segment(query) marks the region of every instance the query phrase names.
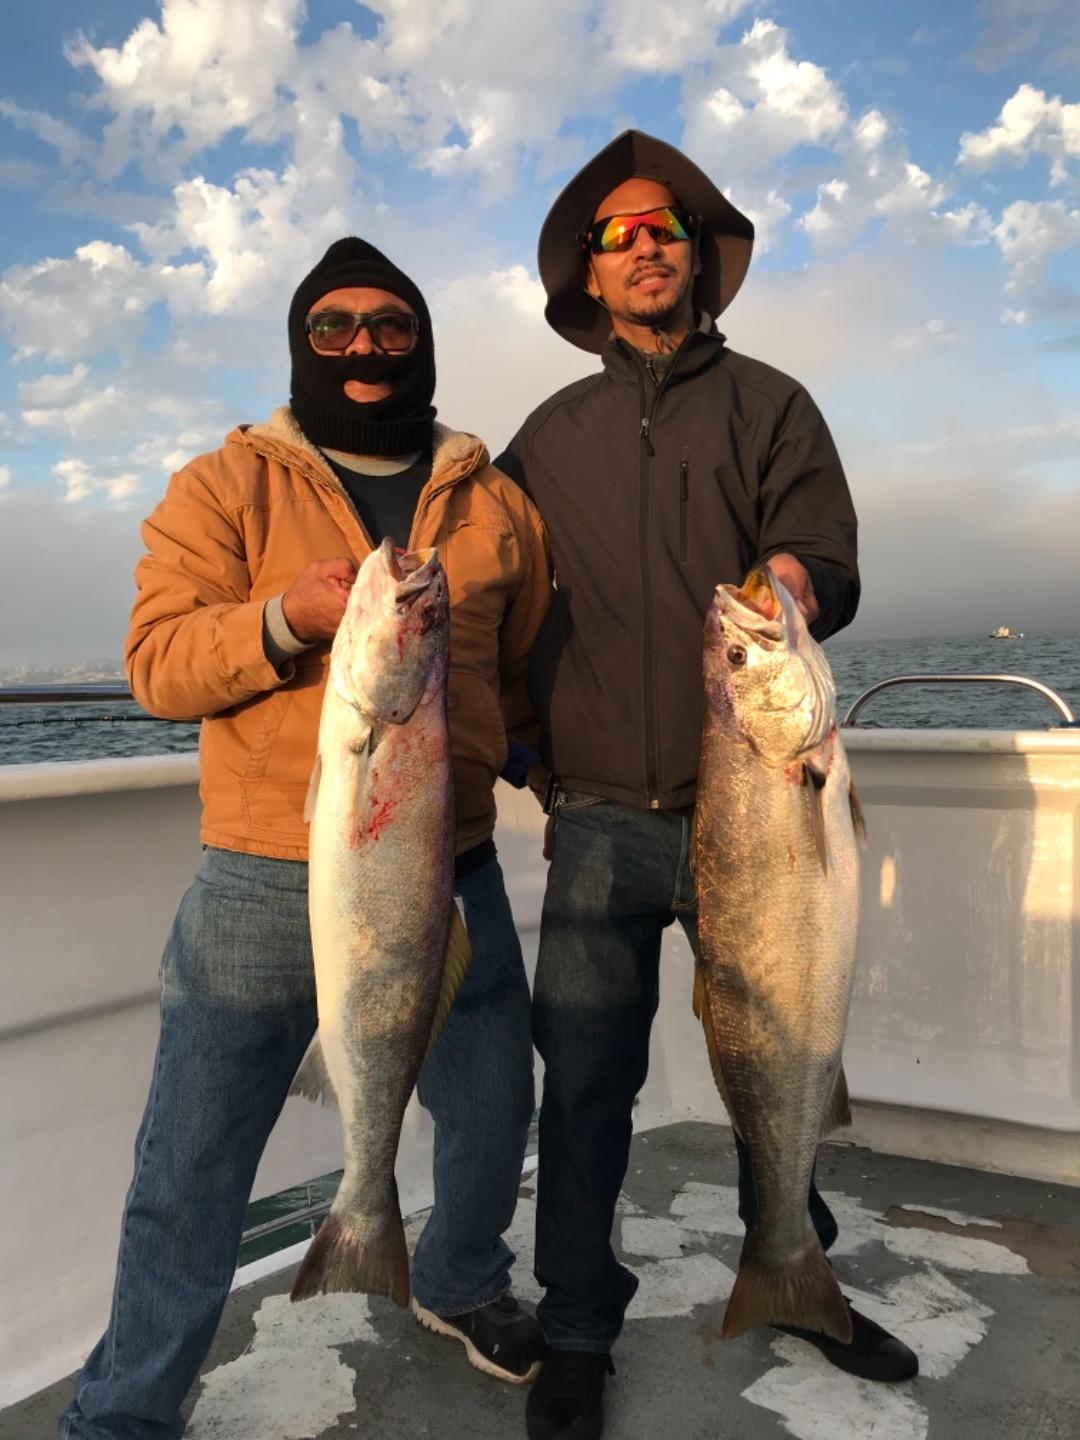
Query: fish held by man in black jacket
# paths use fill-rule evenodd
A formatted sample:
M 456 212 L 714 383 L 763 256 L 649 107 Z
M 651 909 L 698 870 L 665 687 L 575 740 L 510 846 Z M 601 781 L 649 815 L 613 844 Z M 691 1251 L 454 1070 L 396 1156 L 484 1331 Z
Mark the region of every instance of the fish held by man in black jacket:
M 700 958 L 694 1006 L 703 1023 L 714 1073 L 734 1126 L 749 1150 L 758 1201 L 758 1216 L 744 1243 L 739 1272 L 724 1316 L 723 1335 L 729 1339 L 756 1324 L 785 1324 L 823 1332 L 847 1344 L 851 1339 L 850 1312 L 807 1213 L 807 1198 L 820 1136 L 850 1119 L 841 1053 L 854 971 L 859 879 L 857 836 L 862 821 L 836 724 L 834 686 L 828 662 L 786 589 L 763 567 L 740 587 L 718 586 L 704 628 L 704 725 L 695 821 L 694 852 L 699 909 Z

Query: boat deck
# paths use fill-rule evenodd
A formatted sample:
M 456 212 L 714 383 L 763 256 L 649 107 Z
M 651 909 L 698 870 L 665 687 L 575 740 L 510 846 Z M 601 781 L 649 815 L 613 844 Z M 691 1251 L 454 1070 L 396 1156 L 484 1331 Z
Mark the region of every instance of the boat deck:
M 642 1282 L 615 1354 L 617 1374 L 609 1384 L 607 1439 L 770 1440 L 787 1435 L 815 1440 L 1074 1440 L 1080 1429 L 1080 1189 L 829 1145 L 822 1152 L 818 1180 L 841 1222 L 835 1265 L 857 1306 L 917 1348 L 923 1368 L 918 1380 L 891 1387 L 862 1382 L 834 1371 L 810 1345 L 762 1329 L 726 1344 L 718 1332 L 741 1246 L 730 1132 L 723 1126 L 687 1121 L 636 1135 L 617 1230 L 618 1247 Z M 523 1392 L 470 1370 L 458 1346 L 420 1329 L 410 1315 L 381 1300 L 332 1295 L 291 1306 L 287 1270 L 235 1291 L 193 1400 L 188 1440 L 457 1440 L 501 1440 L 524 1435 Z M 68 1380 L 0 1413 L 3 1440 L 46 1440 L 72 1389 Z M 511 1239 L 521 1257 L 514 1278 L 516 1293 L 531 1302 L 539 1295 L 529 1269 L 534 1208 L 532 1185 L 526 1176 Z

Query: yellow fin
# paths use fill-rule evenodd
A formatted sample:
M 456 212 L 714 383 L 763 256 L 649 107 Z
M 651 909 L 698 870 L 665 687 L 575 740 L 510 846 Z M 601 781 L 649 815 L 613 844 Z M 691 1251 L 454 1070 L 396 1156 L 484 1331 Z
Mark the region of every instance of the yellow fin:
M 437 1004 L 428 1045 L 427 1054 L 431 1052 L 450 1012 L 459 989 L 472 959 L 471 943 L 463 919 L 456 903 L 452 902 L 441 989 Z
M 695 966 L 693 997 L 693 1013 L 702 1025 L 705 1037 L 707 1051 L 714 1080 L 733 1129 L 737 1129 L 729 1096 L 720 1061 L 720 1052 L 714 1029 L 706 988 L 704 967 L 700 963 Z

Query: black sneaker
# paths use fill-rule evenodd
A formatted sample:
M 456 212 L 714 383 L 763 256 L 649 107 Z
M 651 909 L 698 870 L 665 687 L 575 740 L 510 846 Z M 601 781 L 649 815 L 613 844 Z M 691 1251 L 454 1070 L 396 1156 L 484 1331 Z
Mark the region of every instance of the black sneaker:
M 911 1349 L 880 1326 L 854 1309 L 847 1300 L 852 1322 L 853 1332 L 851 1343 L 845 1344 L 822 1333 L 784 1325 L 776 1325 L 772 1328 L 804 1340 L 818 1348 L 829 1362 L 843 1371 L 871 1381 L 894 1382 L 912 1378 L 918 1374 L 919 1365 L 917 1356 Z
M 604 1428 L 603 1392 L 607 1375 L 615 1373 L 610 1354 L 557 1350 L 548 1353 L 526 1403 L 526 1427 L 528 1440 L 599 1440 Z
M 414 1297 L 411 1301 L 412 1312 L 420 1323 L 433 1332 L 459 1340 L 464 1346 L 469 1363 L 483 1372 L 517 1385 L 527 1384 L 537 1376 L 545 1349 L 544 1333 L 535 1317 L 523 1309 L 513 1295 L 507 1292 L 494 1301 L 476 1309 L 459 1315 L 441 1316 L 420 1305 Z

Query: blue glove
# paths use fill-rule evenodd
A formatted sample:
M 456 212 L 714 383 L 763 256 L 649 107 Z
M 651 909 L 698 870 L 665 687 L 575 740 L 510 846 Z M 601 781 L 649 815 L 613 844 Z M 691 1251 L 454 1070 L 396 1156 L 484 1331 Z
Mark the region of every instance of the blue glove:
M 499 777 L 518 789 L 526 787 L 528 771 L 540 763 L 540 756 L 527 746 L 514 740 L 509 740 L 507 758 Z

